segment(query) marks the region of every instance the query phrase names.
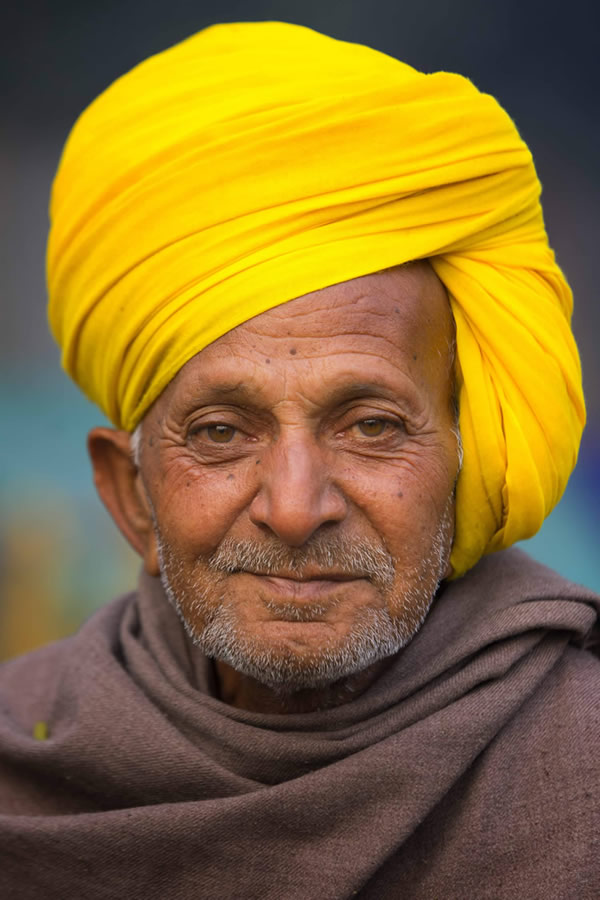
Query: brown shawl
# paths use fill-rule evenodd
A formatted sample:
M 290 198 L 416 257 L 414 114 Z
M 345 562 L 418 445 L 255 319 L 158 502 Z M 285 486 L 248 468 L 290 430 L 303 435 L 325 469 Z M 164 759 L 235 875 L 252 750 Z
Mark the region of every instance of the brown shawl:
M 190 645 L 157 580 L 142 575 L 139 592 L 117 600 L 95 615 L 75 636 L 2 666 L 0 678 L 0 896 L 18 900 L 64 898 L 259 900 L 327 900 L 400 898 L 595 898 L 600 896 L 599 661 L 582 647 L 596 618 L 598 598 L 512 550 L 488 558 L 440 593 L 420 633 L 370 689 L 354 701 L 328 711 L 284 716 L 242 712 L 214 698 L 211 663 Z M 47 722 L 48 739 L 34 739 L 35 722 Z

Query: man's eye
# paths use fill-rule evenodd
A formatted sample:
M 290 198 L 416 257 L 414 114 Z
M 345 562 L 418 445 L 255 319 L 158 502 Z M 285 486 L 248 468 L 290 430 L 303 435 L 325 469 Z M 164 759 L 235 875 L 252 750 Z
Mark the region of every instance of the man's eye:
M 225 424 L 215 424 L 213 425 L 209 425 L 202 429 L 201 430 L 205 433 L 209 440 L 218 443 L 227 443 L 231 441 L 236 433 L 236 429 L 232 426 Z
M 369 418 L 356 423 L 357 427 L 361 434 L 367 437 L 378 437 L 382 435 L 389 424 L 387 420 L 376 418 Z

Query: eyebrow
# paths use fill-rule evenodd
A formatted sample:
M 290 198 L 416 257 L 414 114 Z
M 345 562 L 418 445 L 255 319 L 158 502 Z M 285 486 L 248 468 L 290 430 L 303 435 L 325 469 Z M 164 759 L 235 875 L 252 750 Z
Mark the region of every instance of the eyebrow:
M 208 405 L 224 398 L 243 401 L 244 400 L 251 400 L 257 393 L 256 388 L 249 389 L 242 380 L 236 383 L 226 382 L 219 382 L 190 389 L 190 400 L 199 405 Z
M 333 389 L 328 396 L 328 401 L 331 406 L 336 406 L 356 399 L 374 397 L 378 397 L 390 400 L 396 403 L 406 410 L 409 415 L 415 416 L 421 411 L 418 406 L 413 387 L 410 391 L 394 388 L 386 382 L 378 380 L 350 382 Z
M 352 400 L 369 397 L 381 397 L 403 405 L 409 413 L 417 414 L 417 408 L 412 392 L 397 390 L 387 383 L 376 379 L 371 381 L 353 381 L 341 384 L 329 391 L 324 399 L 328 406 L 335 407 Z M 256 406 L 257 396 L 260 392 L 260 386 L 248 386 L 244 381 L 234 382 L 219 382 L 194 390 L 191 401 L 200 406 L 209 405 L 224 399 L 237 404 L 250 407 Z
M 382 395 L 390 399 L 396 399 L 399 393 L 386 383 L 379 381 L 370 382 L 362 381 L 344 384 L 332 390 L 330 396 L 332 402 L 340 403 L 346 400 L 376 395 Z

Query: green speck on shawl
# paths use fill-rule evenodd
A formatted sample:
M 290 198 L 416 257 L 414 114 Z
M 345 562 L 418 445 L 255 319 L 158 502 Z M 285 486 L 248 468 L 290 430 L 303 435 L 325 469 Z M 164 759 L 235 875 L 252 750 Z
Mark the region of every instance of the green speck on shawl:
M 34 724 L 33 731 L 33 735 L 34 739 L 41 741 L 48 739 L 49 735 L 48 724 L 43 721 L 39 721 Z

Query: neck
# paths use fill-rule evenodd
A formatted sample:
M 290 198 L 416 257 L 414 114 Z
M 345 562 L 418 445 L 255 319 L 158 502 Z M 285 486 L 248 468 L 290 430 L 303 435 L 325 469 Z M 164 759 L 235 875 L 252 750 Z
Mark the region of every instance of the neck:
M 317 688 L 308 688 L 296 689 L 292 686 L 284 686 L 274 689 L 236 671 L 226 663 L 216 660 L 214 664 L 219 697 L 224 702 L 237 708 L 253 712 L 272 714 L 283 714 L 306 713 L 332 708 L 354 700 L 364 693 L 391 663 L 394 657 L 379 661 L 365 670 L 329 685 Z

